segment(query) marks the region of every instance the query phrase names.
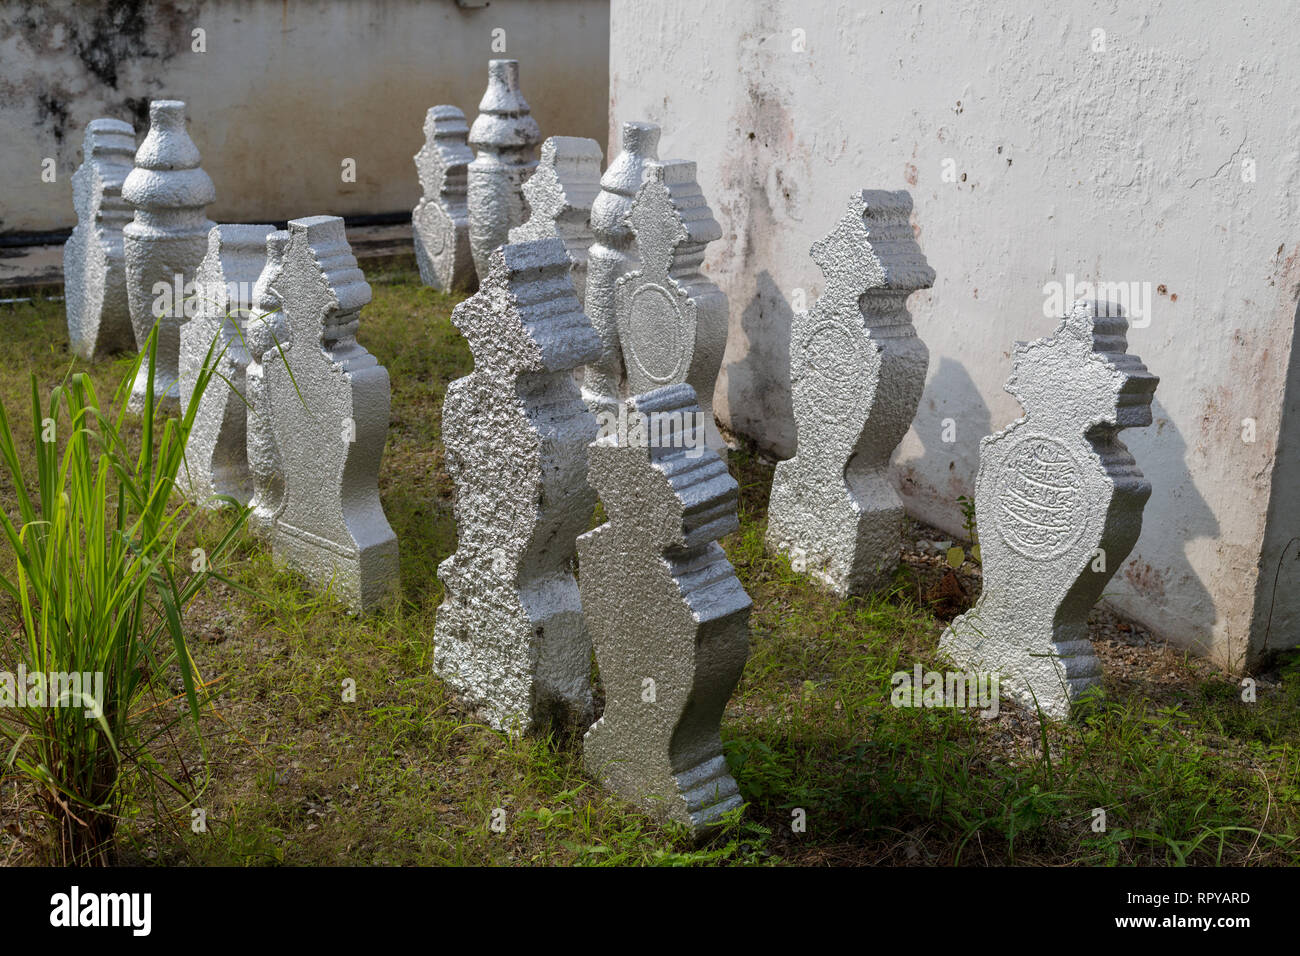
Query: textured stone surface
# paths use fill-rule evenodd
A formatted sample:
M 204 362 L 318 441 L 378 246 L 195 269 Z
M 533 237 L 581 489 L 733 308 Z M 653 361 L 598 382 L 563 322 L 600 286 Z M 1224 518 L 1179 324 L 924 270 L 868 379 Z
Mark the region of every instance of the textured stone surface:
M 980 532 L 983 590 L 973 609 L 954 620 L 941 638 L 940 651 L 966 669 L 1000 672 L 1004 688 L 1032 708 L 1035 699 L 1046 715 L 1067 717 L 1073 699 L 1100 680 L 1100 667 L 1088 637 L 1087 616 L 1116 569 L 1126 558 L 1141 532 L 1142 511 L 1152 489 L 1118 435 L 1120 429 L 1151 424 L 1151 403 L 1158 380 L 1137 357 L 1127 353 L 1127 323 L 1116 304 L 1079 301 L 1052 337 L 1017 345 L 1007 389 L 1021 403 L 1025 414 L 1006 429 L 983 440 L 976 489 L 976 522 Z
M 571 275 L 579 302 L 584 302 L 588 252 L 593 240 L 590 221 L 592 205 L 600 191 L 602 150 L 595 140 L 580 137 L 558 136 L 549 138 L 542 144 L 540 161 L 536 170 L 523 186 L 523 193 L 531 215 L 526 222 L 510 230 L 510 243 L 557 237 L 564 241 L 572 264 Z
M 351 252 L 341 217 L 320 216 L 290 221 L 288 241 L 276 286 L 292 339 L 281 362 L 268 363 L 263 370 L 265 393 L 271 412 L 272 431 L 285 478 L 284 502 L 271 533 L 273 553 L 319 587 L 332 585 L 334 594 L 356 612 L 369 610 L 398 584 L 398 542 L 381 508 L 377 480 L 389 422 L 390 390 L 388 373 L 355 339 L 361 308 L 370 301 L 371 291 Z
M 508 240 L 510 229 L 524 222 L 526 214 L 522 185 L 537 167 L 536 148 L 540 138 L 540 131 L 519 88 L 519 62 L 511 59 L 489 60 L 489 82 L 468 138 L 476 154 L 468 169 L 468 199 L 470 244 L 476 271 L 481 281 L 487 271 L 490 254 Z
M 182 294 L 190 283 L 207 251 L 207 236 L 214 224 L 205 217 L 204 208 L 216 198 L 211 178 L 199 167 L 200 153 L 186 131 L 184 102 L 158 99 L 150 102 L 150 129 L 135 155 L 135 167 L 123 183 L 122 198 L 134 208 L 134 219 L 123 229 L 128 295 L 136 345 L 141 349 L 156 321 L 159 327 L 154 384 L 155 399 L 163 410 L 178 407 L 179 329 L 185 318 L 183 297 L 171 295 L 171 308 L 162 315 L 154 315 L 155 283 L 174 286 L 179 275 Z M 147 362 L 143 363 L 133 388 L 130 405 L 137 410 L 142 409 L 147 381 Z
M 936 277 L 916 243 L 909 220 L 913 202 L 907 192 L 863 191 L 850 197 L 849 210 L 832 232 L 812 246 L 812 256 L 825 277 L 825 289 L 810 312 L 795 314 L 791 328 L 790 371 L 798 436 L 796 456 L 776 466 L 769 507 L 768 546 L 791 556 L 792 562 L 840 595 L 859 594 L 887 581 L 898 562 L 904 511 L 889 475 L 889 457 L 911 424 L 925 380 L 929 353 L 913 328 L 905 301 L 913 291 L 930 287 Z
M 179 387 L 181 408 L 188 408 L 198 377 L 206 365 L 212 370 L 196 412 L 178 481 L 187 498 L 206 507 L 220 507 L 225 502 L 213 496 L 228 496 L 241 505 L 248 503 L 252 491 L 246 449 L 246 425 L 247 417 L 245 372 L 249 359 L 242 331 L 252 305 L 252 291 L 265 263 L 267 237 L 276 230 L 270 225 L 222 225 L 215 226 L 209 233 L 208 251 L 197 272 L 199 302 L 196 316 L 183 325 L 180 332 Z
M 286 230 L 277 230 L 266 237 L 264 265 L 254 287 L 252 306 L 243 327 L 244 341 L 250 356 L 245 371 L 246 425 L 246 453 L 252 489 L 247 525 L 258 535 L 268 537 L 284 502 L 284 475 L 272 425 L 270 403 L 266 394 L 265 367 L 282 362 L 282 354 L 290 344 L 290 334 L 277 291 L 289 236 Z
M 71 352 L 91 362 L 109 353 L 134 347 L 134 336 L 127 293 L 122 230 L 134 213 L 122 197 L 122 186 L 133 167 L 135 149 L 134 130 L 130 123 L 108 118 L 92 119 L 85 131 L 82 164 L 73 175 L 72 182 L 77 224 L 64 248 L 65 303 Z
M 576 535 L 589 525 L 596 499 L 587 482 L 587 447 L 597 433 L 597 422 L 584 406 L 571 370 L 599 355 L 600 343 L 580 307 L 569 278 L 570 260 L 561 239 L 509 244 L 494 252 L 478 293 L 455 308 L 452 320 L 466 337 L 474 356 L 475 370 L 448 386 L 441 419 L 447 470 L 456 485 L 457 550 L 437 569 L 447 595 L 436 616 L 434 669 L 498 729 L 525 731 L 544 726 L 584 725 L 591 720 L 590 642 L 573 573 Z
M 722 235 L 697 183 L 695 163 L 683 160 L 647 163 L 644 181 L 625 220 L 634 233 L 639 267 L 619 278 L 616 284 L 616 321 L 628 391 L 635 396 L 669 384 L 690 383 L 704 414 L 707 446 L 718 450 L 725 445 L 714 422 L 712 397 L 729 330 L 727 297 L 699 271 L 706 244 Z
M 722 751 L 719 723 L 748 656 L 748 620 L 751 603 L 716 539 L 737 529 L 738 487 L 720 456 L 693 440 L 638 447 L 610 433 L 592 445 L 590 475 L 610 520 L 578 538 L 581 592 L 606 696 L 606 711 L 585 736 L 583 755 L 584 768 L 607 788 L 657 816 L 684 823 L 698 833 L 743 802 Z M 628 419 L 637 414 L 673 424 L 674 418 L 696 428 L 698 408 L 692 388 L 684 384 L 663 387 L 629 400 Z
M 454 106 L 440 105 L 428 109 L 424 125 L 425 143 L 414 158 L 424 195 L 412 212 L 412 231 L 418 267 L 424 284 L 443 291 L 472 291 L 477 281 L 470 247 L 467 196 L 468 166 L 475 156 L 467 144 L 468 128 L 463 111 Z
M 616 299 L 617 280 L 637 266 L 634 238 L 626 219 L 637 191 L 644 180 L 646 164 L 656 158 L 661 129 L 654 123 L 628 122 L 622 126 L 622 150 L 613 159 L 601 179 L 601 192 L 593 204 L 591 218 L 594 240 L 589 250 L 584 308 L 602 342 L 602 351 L 598 360 L 588 364 L 584 372 L 582 389 L 584 400 L 593 412 L 617 415 L 624 393 L 624 370 L 618 334 Z

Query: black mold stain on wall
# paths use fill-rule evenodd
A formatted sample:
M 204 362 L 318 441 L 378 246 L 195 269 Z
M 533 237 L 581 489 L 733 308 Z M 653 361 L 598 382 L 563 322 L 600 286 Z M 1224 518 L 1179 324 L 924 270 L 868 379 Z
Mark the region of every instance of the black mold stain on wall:
M 147 4 L 141 0 L 112 0 L 89 22 L 83 21 L 75 30 L 73 44 L 79 58 L 90 73 L 112 88 L 117 89 L 119 64 L 124 60 L 133 57 L 156 57 L 156 53 L 149 50 L 145 37 L 147 22 L 144 13 Z
M 82 69 L 84 80 L 59 75 L 8 77 L 10 92 L 30 97 L 38 128 L 44 129 L 60 148 L 68 140 L 79 143 L 81 128 L 69 129 L 70 122 L 79 126 L 86 118 L 74 99 L 98 101 L 93 115 L 108 115 L 131 120 L 138 130 L 147 126 L 149 94 L 154 83 L 148 78 L 126 90 L 119 87 L 127 63 L 150 60 L 165 64 L 179 50 L 188 49 L 190 22 L 194 17 L 185 3 L 150 3 L 146 0 L 108 0 L 102 3 L 77 3 L 53 7 L 36 0 L 29 0 L 9 23 L 9 30 L 0 25 L 0 36 L 17 33 L 37 57 L 66 61 L 70 52 Z M 84 92 L 71 93 L 84 87 L 87 80 L 90 88 Z
M 66 133 L 69 115 L 66 103 L 62 97 L 57 96 L 51 92 L 43 92 L 37 98 L 36 106 L 38 122 L 43 125 L 49 124 L 56 143 L 62 145 Z
M 148 129 L 149 124 L 149 109 L 150 97 L 127 97 L 124 101 L 124 107 L 129 114 L 129 120 L 138 132 Z

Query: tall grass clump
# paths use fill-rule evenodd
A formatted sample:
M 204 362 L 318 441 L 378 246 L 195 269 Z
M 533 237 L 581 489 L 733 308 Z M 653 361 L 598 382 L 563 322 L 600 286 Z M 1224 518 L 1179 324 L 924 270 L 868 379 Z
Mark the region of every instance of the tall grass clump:
M 117 390 L 112 409 L 103 409 L 88 374 L 68 374 L 42 407 L 35 373 L 31 378 L 30 444 L 16 440 L 7 411 L 0 402 L 0 453 L 15 502 L 13 515 L 0 510 L 0 524 L 15 557 L 0 577 L 13 617 L 4 649 L 9 670 L 0 676 L 0 755 L 9 773 L 30 786 L 48 829 L 41 846 L 52 864 L 104 865 L 112 862 L 114 833 L 127 781 L 135 770 L 148 786 L 188 795 L 150 748 L 188 715 L 197 736 L 200 715 L 199 684 L 183 631 L 183 612 L 232 543 L 246 510 L 236 506 L 231 526 L 205 560 L 196 562 L 177 545 L 197 511 L 172 494 L 201 396 L 213 372 L 212 348 L 182 417 L 161 418 L 153 398 L 157 327 Z M 146 357 L 148 386 L 142 418 L 128 417 L 127 402 L 135 375 Z M 179 675 L 186 707 L 151 705 Z

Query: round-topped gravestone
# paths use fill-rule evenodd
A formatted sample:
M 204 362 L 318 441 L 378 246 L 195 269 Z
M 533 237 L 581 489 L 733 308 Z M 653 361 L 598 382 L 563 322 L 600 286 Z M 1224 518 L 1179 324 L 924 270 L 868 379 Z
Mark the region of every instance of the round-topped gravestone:
M 661 127 L 645 122 L 626 122 L 622 128 L 622 149 L 611 161 L 600 181 L 601 191 L 593 203 L 591 212 L 592 244 L 589 248 L 584 309 L 602 342 L 601 357 L 585 366 L 582 387 L 583 398 L 594 414 L 616 416 L 622 401 L 624 368 L 615 298 L 618 279 L 638 266 L 633 231 L 627 219 L 637 192 L 644 180 L 647 163 L 656 159 Z
M 511 59 L 494 59 L 489 62 L 489 83 L 479 106 L 480 112 L 469 131 L 468 142 L 477 154 L 468 167 L 467 197 L 470 244 L 476 271 L 480 279 L 487 274 L 490 253 L 509 240 L 510 229 L 524 222 L 527 211 L 522 191 L 522 185 L 537 167 L 536 150 L 540 137 L 539 128 L 519 87 L 519 61 Z
M 158 327 L 153 393 L 160 408 L 173 409 L 179 406 L 178 374 L 181 324 L 198 310 L 192 282 L 207 251 L 208 233 L 215 224 L 206 218 L 205 207 L 216 199 L 210 176 L 199 167 L 201 154 L 186 130 L 184 101 L 156 100 L 150 103 L 150 129 L 135 155 L 135 169 L 125 178 L 121 196 L 134 210 L 134 219 L 123 228 L 127 290 L 136 345 L 142 350 L 154 325 Z M 148 362 L 143 362 L 132 391 L 130 408 L 142 409 L 147 388 Z

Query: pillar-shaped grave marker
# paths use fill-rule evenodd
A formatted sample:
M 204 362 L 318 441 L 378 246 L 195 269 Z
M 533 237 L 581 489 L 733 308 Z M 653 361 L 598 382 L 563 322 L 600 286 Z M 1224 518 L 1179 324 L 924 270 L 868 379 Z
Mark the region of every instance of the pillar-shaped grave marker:
M 1052 337 L 1016 344 L 1012 374 L 1005 388 L 1022 404 L 1024 415 L 1003 431 L 983 439 L 976 488 L 976 519 L 980 532 L 983 589 L 973 609 L 954 620 L 941 638 L 940 650 L 963 668 L 1002 674 L 1004 688 L 1028 707 L 1039 706 L 1049 717 L 1064 718 L 1077 696 L 1100 681 L 1100 665 L 1088 638 L 1087 615 L 1136 542 L 1151 487 L 1118 435 L 1120 429 L 1151 424 L 1151 402 L 1158 380 L 1136 356 L 1127 353 L 1127 322 L 1117 304 L 1079 301 Z
M 563 242 L 555 238 L 507 245 L 493 253 L 477 293 L 454 309 L 452 320 L 466 337 L 474 356 L 474 371 L 448 386 L 441 419 L 448 472 L 456 485 L 457 550 L 438 567 L 447 595 L 436 616 L 434 669 L 497 729 L 523 732 L 546 726 L 581 726 L 590 721 L 592 703 L 589 675 L 591 645 L 572 568 L 576 536 L 588 525 L 597 499 L 587 483 L 587 447 L 597 433 L 597 422 L 583 404 L 571 370 L 599 355 L 600 343 L 578 303 L 569 277 L 570 261 Z
M 592 445 L 590 474 L 610 520 L 578 538 L 581 592 L 607 700 L 604 714 L 586 734 L 583 755 L 584 768 L 607 788 L 656 815 L 683 823 L 698 834 L 743 802 L 722 751 L 719 723 L 747 659 L 750 602 L 717 540 L 738 528 L 738 487 L 720 456 L 704 447 L 698 406 L 689 384 L 662 387 L 627 401 L 628 434 L 638 433 L 650 440 L 638 441 L 611 431 Z
M 134 219 L 123 228 L 128 295 L 136 345 L 142 350 L 153 325 L 158 324 L 154 397 L 161 409 L 175 409 L 179 404 L 179 333 L 188 307 L 194 315 L 193 280 L 206 253 L 208 235 L 214 223 L 206 218 L 205 207 L 216 199 L 211 178 L 200 167 L 200 153 L 185 128 L 185 103 L 171 100 L 157 100 L 150 102 L 150 129 L 135 155 L 135 167 L 125 179 L 121 195 L 134 208 Z M 143 362 L 131 395 L 130 408 L 143 409 L 147 379 L 147 362 Z M 158 296 L 154 286 L 162 282 L 171 292 Z
M 291 340 L 283 361 L 266 364 L 263 373 L 274 438 L 285 477 L 284 503 L 271 532 L 273 555 L 319 587 L 333 586 L 334 593 L 356 613 L 371 609 L 398 583 L 398 543 L 380 504 L 377 480 L 389 422 L 390 390 L 388 371 L 355 340 L 362 307 L 371 300 L 371 291 L 350 249 L 341 217 L 319 216 L 292 221 L 277 286 Z
M 468 139 L 476 154 L 468 169 L 468 202 L 470 243 L 475 266 L 480 282 L 487 271 L 489 257 L 496 248 L 507 242 L 510 229 L 524 222 L 527 214 L 521 186 L 537 167 L 536 152 L 541 133 L 519 88 L 519 62 L 512 59 L 494 59 L 489 62 L 489 84 L 479 105 L 480 112 L 471 128 Z
M 78 220 L 64 249 L 65 302 L 71 351 L 90 362 L 109 353 L 132 348 L 135 344 L 126 281 L 123 230 L 134 212 L 122 197 L 123 183 L 132 170 L 135 150 L 134 128 L 128 123 L 108 117 L 91 120 L 85 131 L 82 163 L 72 177 L 74 205 Z
M 912 292 L 932 286 L 935 275 L 915 241 L 909 219 L 913 204 L 907 192 L 863 191 L 851 197 L 848 211 L 830 234 L 812 246 L 812 256 L 825 276 L 825 288 L 810 312 L 795 314 L 791 334 L 791 381 L 797 433 L 797 455 L 776 467 L 769 506 L 768 546 L 789 555 L 796 569 L 805 570 L 839 595 L 859 594 L 888 581 L 899 560 L 904 512 L 889 475 L 889 457 L 912 423 L 925 380 L 929 353 L 913 327 L 905 302 Z
M 265 262 L 254 287 L 252 307 L 243 326 L 244 340 L 249 353 L 249 361 L 245 370 L 246 424 L 246 454 L 252 487 L 248 525 L 259 536 L 268 537 L 284 503 L 284 478 L 282 462 L 275 441 L 270 403 L 266 393 L 265 370 L 267 366 L 280 363 L 291 342 L 290 331 L 283 312 L 278 292 L 285 251 L 290 238 L 288 231 L 278 230 L 267 235 Z
M 622 126 L 622 149 L 613 159 L 601 179 L 601 191 L 592 206 L 591 223 L 594 239 L 589 250 L 584 308 L 602 342 L 602 352 L 597 361 L 588 364 L 584 373 L 582 390 L 584 399 L 593 413 L 617 415 L 624 395 L 625 374 L 618 334 L 616 291 L 618 278 L 637 267 L 635 241 L 626 219 L 636 194 L 645 179 L 646 163 L 656 159 L 661 129 L 656 123 L 628 122 Z
M 252 292 L 265 263 L 267 237 L 276 230 L 270 225 L 222 225 L 210 230 L 208 251 L 197 272 L 198 307 L 195 317 L 182 326 L 180 336 L 179 384 L 181 408 L 187 408 L 203 369 L 209 369 L 209 380 L 201 395 L 186 447 L 185 461 L 177 480 L 189 499 L 207 508 L 222 507 L 227 496 L 240 505 L 247 504 L 252 491 L 246 451 L 246 426 L 247 416 L 245 372 L 249 359 L 242 331 L 252 305 Z
M 571 275 L 579 302 L 584 302 L 588 252 L 593 240 L 590 221 L 592 205 L 600 191 L 600 167 L 603 154 L 598 142 L 588 138 L 558 136 L 549 138 L 542 144 L 541 157 L 535 173 L 523 184 L 523 193 L 531 213 L 527 222 L 510 229 L 510 242 L 519 242 L 556 237 L 563 239 L 572 264 Z
M 725 445 L 715 424 L 712 398 L 728 335 L 728 305 L 726 295 L 699 270 L 707 243 L 721 237 L 721 229 L 711 212 L 696 181 L 696 163 L 689 161 L 648 162 L 644 181 L 625 219 L 634 234 L 639 267 L 617 279 L 616 308 L 618 335 L 629 393 L 636 395 L 670 384 L 689 383 L 695 391 L 705 424 L 708 447 L 718 449 Z
M 425 143 L 414 158 L 424 195 L 412 213 L 414 244 L 419 271 L 424 284 L 445 292 L 471 290 L 477 281 L 470 247 L 467 190 L 468 167 L 475 155 L 467 143 L 468 129 L 464 113 L 456 106 L 440 105 L 428 109 L 424 125 Z

